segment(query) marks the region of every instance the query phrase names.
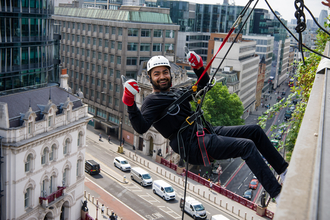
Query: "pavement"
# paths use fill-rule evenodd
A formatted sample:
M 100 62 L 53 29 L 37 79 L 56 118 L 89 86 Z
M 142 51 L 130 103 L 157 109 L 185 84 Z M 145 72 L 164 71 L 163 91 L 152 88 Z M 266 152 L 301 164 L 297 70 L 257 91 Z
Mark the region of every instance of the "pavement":
M 113 212 L 117 214 L 119 220 L 140 219 L 146 219 L 137 213 L 129 207 L 122 203 L 109 193 L 104 190 L 91 180 L 87 178 L 85 180 L 85 197 L 88 201 L 89 214 L 92 218 L 105 219 Z M 95 129 L 91 125 L 87 125 L 87 138 L 93 141 L 100 146 L 107 150 L 124 157 L 128 160 L 140 161 L 141 166 L 144 166 L 150 170 L 160 175 L 171 178 L 170 172 L 174 176 L 179 176 L 175 171 L 156 162 L 149 156 L 142 154 L 140 150 L 133 151 L 132 146 L 126 143 L 124 146 L 124 154 L 117 153 L 120 141 L 113 137 L 112 136 L 110 144 L 107 140 L 107 135 L 101 130 Z M 268 219 L 268 218 L 257 215 L 256 212 L 222 195 L 209 190 L 209 188 L 190 179 L 188 179 L 189 186 L 188 189 L 203 196 L 199 197 L 206 202 L 210 203 L 218 208 L 222 211 L 227 213 L 239 219 Z M 131 180 L 127 177 L 125 180 L 124 177 L 105 165 L 100 163 L 102 171 L 114 178 L 120 184 L 125 184 Z M 256 124 L 258 121 L 258 117 L 268 109 L 259 107 L 258 110 L 249 115 L 245 121 L 248 124 Z M 277 102 L 276 98 L 278 95 L 273 92 L 269 94 L 267 101 L 263 100 L 264 104 L 270 104 L 271 106 Z M 270 202 L 267 209 L 275 213 L 276 209 L 276 203 Z M 276 89 L 282 92 L 283 89 L 289 93 L 288 86 L 284 85 Z M 100 208 L 103 203 L 106 206 L 104 214 L 102 214 Z M 102 141 L 99 141 L 99 134 L 101 133 L 103 137 Z M 174 182 L 174 183 L 183 188 L 183 186 L 178 183 Z M 93 158 L 86 158 L 87 159 L 95 159 Z M 142 163 L 141 161 L 147 161 Z

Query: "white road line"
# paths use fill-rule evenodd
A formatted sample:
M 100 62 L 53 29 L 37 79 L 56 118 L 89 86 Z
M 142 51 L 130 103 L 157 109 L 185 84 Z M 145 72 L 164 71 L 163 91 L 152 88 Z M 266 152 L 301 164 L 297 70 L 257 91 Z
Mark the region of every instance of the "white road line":
M 245 182 L 246 181 L 248 177 L 246 177 L 243 182 Z
M 242 185 L 243 185 L 242 182 L 238 188 L 239 190 Z
M 167 207 L 162 206 L 158 206 L 158 208 L 167 214 L 176 219 L 181 218 L 181 215 L 178 214 L 171 209 Z M 163 209 L 163 207 L 167 209 L 168 210 Z

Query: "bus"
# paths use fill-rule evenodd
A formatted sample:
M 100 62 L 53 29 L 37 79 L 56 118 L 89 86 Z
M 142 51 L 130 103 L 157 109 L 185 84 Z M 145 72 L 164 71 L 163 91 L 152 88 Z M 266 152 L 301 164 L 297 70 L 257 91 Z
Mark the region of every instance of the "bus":
M 288 85 L 289 87 L 293 87 L 294 85 L 294 79 L 292 77 L 289 81 Z

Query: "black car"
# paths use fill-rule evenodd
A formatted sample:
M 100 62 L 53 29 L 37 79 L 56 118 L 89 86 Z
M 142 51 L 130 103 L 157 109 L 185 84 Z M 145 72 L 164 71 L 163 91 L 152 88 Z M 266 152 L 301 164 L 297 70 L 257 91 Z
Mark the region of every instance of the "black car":
M 282 91 L 282 95 L 281 93 L 282 97 L 286 95 L 286 92 L 284 91 Z
M 99 174 L 101 169 L 100 168 L 99 162 L 98 164 L 96 161 L 92 160 L 86 160 L 85 163 L 85 172 L 89 173 L 91 175 L 95 174 Z
M 244 198 L 245 198 L 249 200 L 251 200 L 253 196 L 253 190 L 252 189 L 248 189 L 244 192 L 243 197 Z

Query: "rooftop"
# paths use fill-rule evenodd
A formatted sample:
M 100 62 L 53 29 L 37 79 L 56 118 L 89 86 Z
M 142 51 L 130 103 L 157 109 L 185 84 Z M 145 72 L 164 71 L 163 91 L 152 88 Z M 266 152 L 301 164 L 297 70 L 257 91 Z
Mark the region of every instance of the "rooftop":
M 84 8 L 75 8 L 55 7 L 54 15 L 70 17 L 75 17 L 86 18 L 106 20 L 118 21 L 129 22 L 150 23 L 173 24 L 169 14 L 144 11 L 124 10 L 108 10 L 104 9 Z

